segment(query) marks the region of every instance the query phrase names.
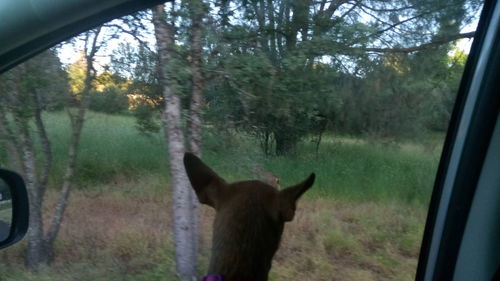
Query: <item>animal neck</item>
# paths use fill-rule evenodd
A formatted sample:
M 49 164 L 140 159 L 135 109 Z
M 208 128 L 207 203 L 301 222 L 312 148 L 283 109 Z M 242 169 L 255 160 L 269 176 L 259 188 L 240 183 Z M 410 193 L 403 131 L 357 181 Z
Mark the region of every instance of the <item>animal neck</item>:
M 208 272 L 212 273 L 216 273 L 224 276 L 224 281 L 268 281 L 268 276 L 271 265 L 271 260 L 267 260 L 259 259 L 261 260 L 238 258 L 239 254 L 231 253 L 225 253 L 223 254 L 218 254 L 212 255 Z M 227 262 L 229 257 L 234 257 L 234 262 Z

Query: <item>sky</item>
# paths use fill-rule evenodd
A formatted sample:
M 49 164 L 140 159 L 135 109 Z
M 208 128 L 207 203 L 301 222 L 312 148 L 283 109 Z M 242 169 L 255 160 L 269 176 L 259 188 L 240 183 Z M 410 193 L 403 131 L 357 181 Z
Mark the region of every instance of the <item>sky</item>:
M 122 43 L 128 42 L 133 46 L 137 46 L 137 41 L 130 35 L 120 31 L 118 38 L 112 39 L 107 42 L 107 46 L 99 51 L 96 55 L 96 67 L 98 71 L 102 70 L 104 66 L 109 65 L 110 61 L 110 56 L 114 50 L 118 49 L 119 45 Z M 58 55 L 62 63 L 65 65 L 73 63 L 79 59 L 79 52 L 83 49 L 83 45 L 81 41 L 78 41 L 70 43 L 66 42 L 61 44 Z M 153 32 L 148 33 L 150 34 L 142 34 L 146 42 L 148 42 L 149 47 L 153 49 L 155 48 L 156 42 Z M 120 25 L 121 23 L 118 19 L 110 22 L 111 24 L 115 24 Z M 148 27 L 152 30 L 152 24 Z M 103 34 L 99 35 L 102 39 Z
M 121 34 L 119 38 L 110 41 L 105 49 L 98 52 L 95 59 L 96 67 L 97 71 L 99 72 L 103 70 L 105 66 L 110 64 L 111 55 L 114 50 L 118 49 L 120 43 L 124 42 L 128 42 L 133 45 L 137 44 L 135 40 L 129 35 L 125 34 Z M 66 65 L 73 63 L 79 59 L 79 51 L 83 49 L 82 44 L 62 44 L 60 49 L 58 55 L 62 63 Z M 154 38 L 147 40 L 154 46 L 155 42 Z

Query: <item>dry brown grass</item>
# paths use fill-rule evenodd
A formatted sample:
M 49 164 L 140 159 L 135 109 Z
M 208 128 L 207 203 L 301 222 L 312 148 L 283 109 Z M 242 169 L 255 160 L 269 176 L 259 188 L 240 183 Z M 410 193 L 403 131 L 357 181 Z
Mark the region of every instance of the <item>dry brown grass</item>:
M 425 210 L 416 210 L 394 203 L 381 204 L 369 203 L 353 203 L 318 199 L 318 200 L 302 202 L 295 220 L 287 226 L 281 248 L 278 253 L 273 266 L 273 280 L 412 280 L 415 272 L 419 249 L 423 223 L 425 219 Z
M 358 203 L 320 199 L 309 199 L 299 203 L 298 211 L 293 222 L 287 224 L 280 249 L 275 257 L 270 279 L 276 281 L 313 280 L 317 281 L 328 280 L 411 280 L 415 272 L 426 208 L 405 206 L 397 203 Z M 169 192 L 160 181 L 145 178 L 136 180 L 121 179 L 104 187 L 107 192 L 85 191 L 74 191 L 57 243 L 55 264 L 47 273 L 47 280 L 89 280 L 93 279 L 112 280 L 175 280 L 173 273 L 172 239 Z M 210 247 L 211 227 L 214 211 L 207 207 L 201 207 L 202 232 L 201 245 L 201 255 L 202 271 L 206 266 Z M 0 260 L 9 262 L 10 266 L 19 269 L 4 280 L 37 280 L 22 272 L 22 245 L 8 250 Z M 134 188 L 148 189 L 139 193 L 134 192 Z M 91 267 L 94 273 L 84 273 Z M 51 203 L 55 194 L 50 194 Z M 147 182 L 154 183 L 146 187 Z

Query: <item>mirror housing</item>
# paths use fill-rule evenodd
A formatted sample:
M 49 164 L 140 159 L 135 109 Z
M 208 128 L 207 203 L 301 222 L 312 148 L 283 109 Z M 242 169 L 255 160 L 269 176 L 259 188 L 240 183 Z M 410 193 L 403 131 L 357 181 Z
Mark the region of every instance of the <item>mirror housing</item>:
M 11 212 L 10 218 L 10 222 L 3 221 L 0 225 L 1 228 L 0 233 L 4 233 L 0 239 L 0 249 L 7 247 L 16 243 L 24 237 L 28 229 L 29 219 L 29 203 L 25 185 L 22 177 L 18 174 L 12 171 L 0 169 L 0 184 L 3 185 L 2 198 L 1 203 L 2 201 L 5 207 L 2 211 L 0 204 L 0 212 L 3 211 L 6 215 L 5 217 L 9 218 L 8 213 Z

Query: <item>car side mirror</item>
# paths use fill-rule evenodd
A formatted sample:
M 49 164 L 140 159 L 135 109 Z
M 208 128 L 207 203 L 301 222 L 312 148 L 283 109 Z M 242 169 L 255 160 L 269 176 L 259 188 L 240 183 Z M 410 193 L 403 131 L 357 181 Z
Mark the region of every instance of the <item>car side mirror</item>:
M 27 232 L 29 220 L 29 209 L 28 198 L 24 182 L 21 176 L 14 172 L 2 169 L 0 169 L 0 249 L 7 247 L 21 240 Z

